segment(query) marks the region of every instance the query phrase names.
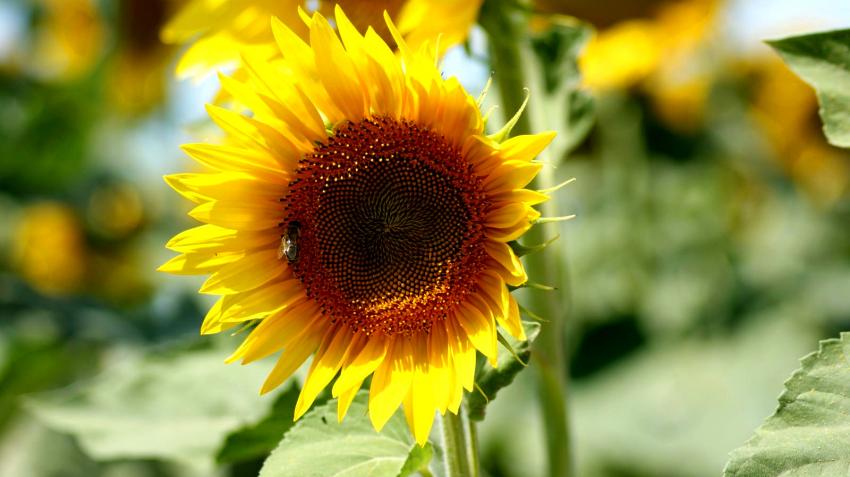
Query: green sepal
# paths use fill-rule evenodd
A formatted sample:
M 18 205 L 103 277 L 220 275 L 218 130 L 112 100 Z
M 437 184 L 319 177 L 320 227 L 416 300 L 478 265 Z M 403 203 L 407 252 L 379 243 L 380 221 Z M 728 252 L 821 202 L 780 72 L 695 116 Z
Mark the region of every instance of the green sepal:
M 553 243 L 560 238 L 560 235 L 557 235 L 543 243 L 535 245 L 529 246 L 523 245 L 516 241 L 512 241 L 508 243 L 508 244 L 516 255 L 520 257 L 541 251 Z
M 502 142 L 509 137 L 512 130 L 519 120 L 527 105 L 530 97 L 530 92 L 527 88 L 524 90 L 525 94 L 525 99 L 512 118 L 497 132 L 487 136 L 490 139 L 498 143 Z
M 518 340 L 511 336 L 499 335 L 499 341 L 503 342 L 504 348 L 499 350 L 496 368 L 492 367 L 487 363 L 477 375 L 475 385 L 477 392 L 468 393 L 467 397 L 468 413 L 471 420 L 479 421 L 484 419 L 486 407 L 496 396 L 499 390 L 511 384 L 519 372 L 526 368 L 529 359 L 531 355 L 531 344 L 540 332 L 540 324 L 533 322 L 522 322 L 528 340 L 522 341 Z
M 578 180 L 574 177 L 569 179 L 568 179 L 557 185 L 546 189 L 537 190 L 537 192 L 545 194 L 551 194 L 572 183 Z
M 519 307 L 521 313 L 533 320 L 540 323 L 545 323 L 550 321 L 533 312 L 527 308 L 520 304 Z
M 518 355 L 514 349 L 513 346 L 506 336 L 502 330 L 498 330 L 497 335 L 497 340 L 505 349 L 508 352 L 518 361 L 524 366 L 527 366 L 527 361 Z
M 535 225 L 568 221 L 573 219 L 577 216 L 574 214 L 571 215 L 555 217 L 542 217 L 532 222 Z
M 525 288 L 538 290 L 545 291 L 552 291 L 557 290 L 557 287 L 547 285 L 534 282 L 527 281 L 519 286 L 512 286 L 508 285 L 508 289 L 512 292 L 519 289 Z

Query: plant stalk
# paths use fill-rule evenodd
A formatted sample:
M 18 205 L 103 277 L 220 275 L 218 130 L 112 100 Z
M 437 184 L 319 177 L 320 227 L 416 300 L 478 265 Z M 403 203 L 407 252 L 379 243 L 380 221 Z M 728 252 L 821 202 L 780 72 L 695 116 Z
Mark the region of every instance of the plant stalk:
M 547 247 L 544 252 L 533 253 L 525 257 L 527 272 L 535 280 L 558 287 L 557 291 L 533 291 L 529 293 L 530 307 L 548 321 L 541 324 L 541 331 L 534 343 L 531 367 L 535 370 L 546 441 L 548 475 L 552 477 L 570 477 L 574 475 L 568 413 L 568 356 L 565 350 L 565 303 L 568 298 L 568 284 L 563 255 L 557 247 Z M 530 98 L 524 113 L 513 128 L 513 135 L 544 131 L 552 128 L 544 112 L 545 89 L 540 67 L 534 60 L 525 21 L 499 1 L 487 0 L 482 8 L 480 22 L 488 34 L 491 63 L 505 116 L 509 117 L 521 107 L 523 98 L 520 93 L 527 87 L 530 91 Z M 529 244 L 543 243 L 558 233 L 558 223 L 535 225 L 526 235 Z M 554 161 L 545 151 L 541 156 L 547 164 L 535 180 L 533 187 L 543 189 L 554 186 L 556 182 L 552 165 Z M 542 205 L 543 216 L 558 217 L 557 202 L 551 199 Z
M 444 469 L 446 477 L 479 477 L 477 441 L 475 437 L 475 423 L 468 419 L 465 406 L 462 406 L 457 415 L 448 411 L 440 416 L 440 420 Z

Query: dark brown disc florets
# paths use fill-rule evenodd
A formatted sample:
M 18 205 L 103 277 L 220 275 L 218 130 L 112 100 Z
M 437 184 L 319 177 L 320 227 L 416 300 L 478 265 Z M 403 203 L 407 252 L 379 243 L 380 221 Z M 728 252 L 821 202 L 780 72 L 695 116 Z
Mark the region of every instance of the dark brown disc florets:
M 298 259 L 291 264 L 310 297 L 320 304 L 325 315 L 333 319 L 341 319 L 354 329 L 367 333 L 408 334 L 414 331 L 428 331 L 434 320 L 444 319 L 453 308 L 475 289 L 479 275 L 485 264 L 483 214 L 488 204 L 480 186 L 481 180 L 456 147 L 452 146 L 439 134 L 410 122 L 378 117 L 340 126 L 325 144 L 319 144 L 301 162 L 286 198 L 286 223 L 299 223 Z

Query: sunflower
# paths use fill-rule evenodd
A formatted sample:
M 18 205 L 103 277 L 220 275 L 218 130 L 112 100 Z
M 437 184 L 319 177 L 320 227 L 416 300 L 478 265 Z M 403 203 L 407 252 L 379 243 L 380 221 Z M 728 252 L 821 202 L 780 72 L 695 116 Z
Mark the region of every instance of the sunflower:
M 389 30 L 384 28 L 383 11 L 388 12 L 410 48 L 415 50 L 429 39 L 441 36 L 440 47 L 443 51 L 464 41 L 476 18 L 483 0 L 379 0 L 366 2 L 362 0 L 346 0 L 310 2 L 303 0 L 230 0 L 224 1 L 192 0 L 162 30 L 161 36 L 165 43 L 193 43 L 179 61 L 176 74 L 181 77 L 202 78 L 220 67 L 239 65 L 241 49 L 251 46 L 257 54 L 269 58 L 280 54 L 268 23 L 272 17 L 277 17 L 304 40 L 309 32 L 298 16 L 298 7 L 305 7 L 310 3 L 317 3 L 319 13 L 329 14 L 336 5 L 346 10 L 351 21 L 361 33 L 371 26 L 387 43 L 392 40 Z
M 79 291 L 86 278 L 89 254 L 85 242 L 83 227 L 80 219 L 73 209 L 60 202 L 43 202 L 25 208 L 20 221 L 14 229 L 12 236 L 12 264 L 22 278 L 43 294 L 58 296 L 66 295 Z
M 32 46 L 32 51 L 28 52 L 24 65 L 38 76 L 51 80 L 71 80 L 79 78 L 91 72 L 99 59 L 103 49 L 105 33 L 105 26 L 96 2 L 92 0 L 40 0 L 30 3 L 39 10 L 38 20 L 35 24 L 35 35 Z
M 247 363 L 282 352 L 262 388 L 263 393 L 281 385 L 310 355 L 314 355 L 294 412 L 297 420 L 332 380 L 340 421 L 365 379 L 371 375 L 368 415 L 378 431 L 402 403 L 416 441 L 425 443 L 436 411 L 458 413 L 464 389 L 472 390 L 478 350 L 495 366 L 497 355 L 497 324 L 517 339 L 525 339 L 518 305 L 507 288 L 525 283 L 526 271 L 509 244 L 525 233 L 540 216 L 532 206 L 548 199 L 545 194 L 525 188 L 543 165 L 532 161 L 554 138 L 553 132 L 502 139 L 507 134 L 486 135 L 479 105 L 454 78 L 443 79 L 437 66 L 434 42 L 413 51 L 388 16 L 385 23 L 399 50 L 398 56 L 372 28 L 362 35 L 337 6 L 335 22 L 340 37 L 318 11 L 307 22 L 309 44 L 280 20 L 271 22 L 280 53 L 277 60 L 267 62 L 245 53 L 246 81 L 221 75 L 222 87 L 253 112 L 249 117 L 210 104 L 209 115 L 228 135 L 223 145 L 184 145 L 186 153 L 213 171 L 166 176 L 166 182 L 197 205 L 188 215 L 206 224 L 177 234 L 167 246 L 180 254 L 159 269 L 176 274 L 210 274 L 200 293 L 222 295 L 206 316 L 201 333 L 216 333 L 247 322 L 258 323 L 228 361 Z
M 181 0 L 122 0 L 118 5 L 117 47 L 107 74 L 109 103 L 116 106 L 122 113 L 133 115 L 147 113 L 164 99 L 168 75 L 166 71 L 171 63 L 174 47 L 161 42 L 158 32 L 172 12 L 184 1 Z
M 667 0 L 648 3 L 634 12 L 643 11 L 638 18 L 625 19 L 608 26 L 593 37 L 580 58 L 580 65 L 585 85 L 595 90 L 607 90 L 628 88 L 649 79 L 651 89 L 655 80 L 659 77 L 680 75 L 687 61 L 691 57 L 714 27 L 724 0 Z M 668 79 L 667 83 L 676 83 Z

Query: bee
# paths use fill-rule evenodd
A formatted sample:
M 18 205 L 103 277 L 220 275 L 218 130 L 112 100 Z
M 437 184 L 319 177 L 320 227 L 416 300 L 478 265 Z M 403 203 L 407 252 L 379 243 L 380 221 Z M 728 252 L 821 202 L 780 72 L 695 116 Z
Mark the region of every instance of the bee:
M 291 222 L 288 226 L 286 232 L 282 235 L 277 255 L 279 259 L 286 258 L 290 264 L 298 260 L 298 240 L 300 233 L 300 224 L 297 222 Z

